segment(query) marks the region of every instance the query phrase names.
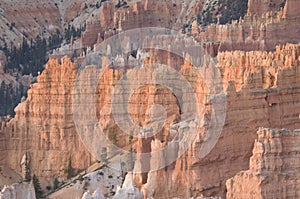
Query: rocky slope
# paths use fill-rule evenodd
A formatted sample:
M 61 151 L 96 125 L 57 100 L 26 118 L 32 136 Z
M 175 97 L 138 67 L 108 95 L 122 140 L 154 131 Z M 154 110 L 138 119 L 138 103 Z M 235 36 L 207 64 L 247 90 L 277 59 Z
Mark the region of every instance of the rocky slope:
M 1 47 L 5 42 L 9 48 L 11 42 L 16 46 L 21 45 L 23 37 L 30 39 L 31 38 L 35 39 L 37 35 L 47 38 L 58 30 L 62 33 L 64 32 L 64 28 L 73 20 L 78 16 L 78 13 L 82 13 L 85 9 L 84 4 L 87 3 L 89 4 L 92 1 L 86 1 L 80 0 L 74 1 L 66 0 L 62 1 L 58 0 L 46 2 L 36 1 L 37 0 L 23 1 L 15 0 L 11 1 L 9 0 L 5 0 L 0 3 L 1 12 L 0 16 L 1 40 Z M 86 12 L 90 12 L 92 11 L 86 8 Z
M 240 172 L 232 178 L 228 180 L 226 184 L 227 190 L 227 198 L 299 198 L 299 188 L 300 184 L 299 179 L 299 150 L 300 134 L 299 130 L 291 131 L 283 129 L 282 130 L 261 128 L 257 133 L 258 137 L 255 141 L 253 150 L 253 154 L 250 160 L 249 166 L 249 170 Z
M 266 51 L 274 50 L 276 45 L 283 44 L 287 42 L 297 43 L 299 40 L 298 34 L 299 30 L 299 11 L 295 8 L 298 4 L 297 0 L 287 0 L 285 5 L 282 9 L 278 6 L 270 11 L 268 4 L 263 2 L 270 2 L 268 1 L 260 0 L 256 2 L 249 1 L 248 4 L 249 9 L 245 17 L 237 21 L 233 21 L 232 24 L 224 24 L 226 25 L 214 24 L 210 25 L 204 28 L 198 28 L 195 23 L 191 33 L 191 34 L 206 45 L 208 50 L 212 55 L 216 55 L 218 51 L 245 50 L 245 51 L 260 50 L 268 50 Z M 251 8 L 257 5 L 263 10 L 269 10 L 262 13 L 253 11 Z M 289 30 L 289 34 L 285 34 L 287 29 Z

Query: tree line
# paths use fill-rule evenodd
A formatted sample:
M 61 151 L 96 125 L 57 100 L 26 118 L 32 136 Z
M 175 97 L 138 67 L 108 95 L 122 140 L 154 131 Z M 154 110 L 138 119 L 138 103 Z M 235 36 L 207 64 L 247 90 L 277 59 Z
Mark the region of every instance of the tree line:
M 65 30 L 64 35 L 61 34 L 59 30 L 58 30 L 47 39 L 37 36 L 34 40 L 32 39 L 29 40 L 24 37 L 20 46 L 14 46 L 11 42 L 10 46 L 6 43 L 0 48 L 5 54 L 7 58 L 7 63 L 4 67 L 5 73 L 10 73 L 16 76 L 31 75 L 35 77 L 43 70 L 46 63 L 48 59 L 48 52 L 61 46 L 64 40 L 68 43 L 70 42 L 72 37 L 75 39 L 80 37 L 82 32 L 85 30 L 86 26 L 85 24 L 76 29 L 73 25 L 69 25 Z M 6 84 L 2 81 L 0 89 L 0 116 L 10 115 L 14 117 L 14 109 L 20 101 L 22 97 L 26 95 L 28 88 L 22 85 L 18 85 L 16 89 L 12 83 Z
M 5 84 L 3 80 L 0 87 L 0 116 L 4 116 L 9 115 L 14 116 L 15 112 L 14 113 L 14 108 L 17 106 L 20 101 L 22 97 L 27 95 L 27 92 L 28 88 L 24 87 L 21 83 L 19 86 L 15 87 L 14 87 L 12 83 L 8 84 Z

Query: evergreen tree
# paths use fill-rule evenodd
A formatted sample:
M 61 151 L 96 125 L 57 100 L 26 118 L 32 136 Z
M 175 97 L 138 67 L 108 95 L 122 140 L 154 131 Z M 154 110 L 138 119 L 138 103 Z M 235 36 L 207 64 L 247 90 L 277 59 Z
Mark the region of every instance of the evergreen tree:
M 24 181 L 26 182 L 30 182 L 31 180 L 30 170 L 29 165 L 28 156 L 26 152 L 25 163 L 25 177 Z
M 53 184 L 53 189 L 56 190 L 58 188 L 59 184 L 59 182 L 57 178 L 55 178 Z
M 70 155 L 69 160 L 67 171 L 67 178 L 69 179 L 73 176 L 74 170 L 72 166 L 71 157 Z
M 41 188 L 39 180 L 35 174 L 33 177 L 33 183 L 35 191 L 36 197 L 37 199 L 41 199 L 44 198 L 42 188 Z

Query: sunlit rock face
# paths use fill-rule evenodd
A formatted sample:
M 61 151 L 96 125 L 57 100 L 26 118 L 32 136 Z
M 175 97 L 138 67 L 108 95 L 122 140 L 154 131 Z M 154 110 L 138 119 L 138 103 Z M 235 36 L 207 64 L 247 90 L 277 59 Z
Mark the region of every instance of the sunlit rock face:
M 267 171 L 263 167 L 273 168 L 278 166 L 276 161 L 268 161 L 269 154 L 261 153 L 267 158 L 263 164 L 257 147 L 250 163 L 250 170 L 234 176 L 240 171 L 249 169 L 249 162 L 256 137 L 255 133 L 259 127 L 298 129 L 300 124 L 299 116 L 300 80 L 300 44 L 286 44 L 287 42 L 298 43 L 299 19 L 297 1 L 287 0 L 285 7 L 274 14 L 275 10 L 262 6 L 258 13 L 269 11 L 258 18 L 252 12 L 256 5 L 249 1 L 250 9 L 244 20 L 225 25 L 210 25 L 203 31 L 193 23 L 193 35 L 200 41 L 205 41 L 205 46 L 209 53 L 215 56 L 216 65 L 220 73 L 221 81 L 217 81 L 226 96 L 226 120 L 217 144 L 204 158 L 199 158 L 212 113 L 212 103 L 208 95 L 211 91 L 208 87 L 203 76 L 199 75 L 199 69 L 189 64 L 189 55 L 179 58 L 169 53 L 153 49 L 149 52 L 138 52 L 143 58 L 139 70 L 132 68 L 125 68 L 123 64 L 111 66 L 105 60 L 98 60 L 102 63 L 101 74 L 96 80 L 92 75 L 83 76 L 82 82 L 89 84 L 96 84 L 95 112 L 81 109 L 79 115 L 81 124 L 88 124 L 91 115 L 95 115 L 96 120 L 103 128 L 108 139 L 120 148 L 144 153 L 158 151 L 172 141 L 172 132 L 193 126 L 195 124 L 181 122 L 180 113 L 192 108 L 187 102 L 183 108 L 179 106 L 180 99 L 169 88 L 154 83 L 133 89 L 135 83 L 152 77 L 163 72 L 160 68 L 151 68 L 151 64 L 157 62 L 170 66 L 186 79 L 194 90 L 197 101 L 196 107 L 202 119 L 195 138 L 187 151 L 174 162 L 159 170 L 152 169 L 168 161 L 165 153 L 159 152 L 143 161 L 137 157 L 133 167 L 153 171 L 130 175 L 132 185 L 123 187 L 119 190 L 119 194 L 136 193 L 137 197 L 144 196 L 158 198 L 167 198 L 178 197 L 183 198 L 196 197 L 202 195 L 226 197 L 226 180 L 228 189 L 227 197 L 238 198 L 246 186 L 241 182 L 249 177 L 255 191 L 263 188 L 258 186 L 262 179 L 251 172 Z M 18 105 L 15 117 L 9 121 L 2 119 L 0 125 L 0 164 L 8 166 L 19 173 L 23 172 L 21 160 L 27 152 L 31 173 L 51 180 L 56 177 L 66 178 L 66 169 L 70 161 L 76 172 L 87 168 L 96 161 L 79 137 L 74 122 L 74 96 L 80 92 L 92 93 L 86 86 L 74 88 L 80 62 L 84 55 L 73 63 L 68 57 L 60 60 L 50 59 L 44 71 L 40 74 L 28 93 L 28 98 Z M 117 9 L 114 4 L 108 2 L 103 5 L 99 23 L 87 23 L 87 29 L 77 44 L 87 48 L 89 52 L 93 51 L 92 46 L 123 30 L 141 26 L 162 24 L 170 28 L 175 23 L 173 13 L 184 10 L 184 8 L 149 0 L 144 2 L 137 2 L 129 5 L 128 11 L 124 8 Z M 165 119 L 163 126 L 157 134 L 145 139 L 136 138 L 130 139 L 130 135 L 123 132 L 115 121 L 112 107 L 113 99 L 112 95 L 120 92 L 116 87 L 117 82 L 126 77 L 133 84 L 128 90 L 133 91 L 128 101 L 128 112 L 134 123 L 142 128 L 161 120 Z M 140 58 L 135 58 L 131 55 L 121 55 L 115 59 L 121 62 L 138 62 Z M 147 42 L 175 43 L 176 38 L 157 37 Z M 186 143 L 178 143 L 170 156 L 177 156 Z M 88 199 L 102 194 L 94 189 L 83 196 Z M 212 74 L 212 62 L 203 66 L 205 74 Z M 264 140 L 273 140 L 272 135 L 270 139 L 261 137 L 255 142 L 255 146 Z M 98 74 L 99 68 L 91 68 L 92 74 Z M 269 183 L 271 187 L 262 187 L 269 192 L 274 185 Z M 282 185 L 282 178 L 273 181 Z M 190 42 L 186 40 L 179 45 L 186 45 Z M 293 149 L 287 147 L 285 153 L 290 155 L 288 151 Z M 284 158 L 280 157 L 278 162 L 285 162 Z M 124 40 L 124 47 L 131 42 Z M 181 89 L 173 79 L 173 85 Z M 274 142 L 286 142 L 274 138 Z M 114 155 L 113 151 L 108 151 L 108 155 Z M 169 9 L 168 17 L 163 14 Z M 95 146 L 101 149 L 103 143 Z M 290 194 L 289 189 L 282 193 Z M 282 172 L 291 172 L 282 168 Z M 160 105 L 153 109 L 153 104 Z M 189 99 L 190 95 L 181 98 Z M 81 189 L 80 198 L 84 194 Z M 279 131 L 279 138 L 283 132 Z M 277 178 L 275 173 L 272 179 Z M 287 35 L 286 28 L 290 30 Z
M 145 194 L 156 197 L 175 197 L 196 196 L 202 194 L 209 196 L 214 195 L 225 196 L 225 181 L 240 171 L 248 168 L 248 161 L 251 155 L 253 142 L 249 141 L 255 139 L 255 131 L 261 126 L 280 128 L 286 127 L 294 129 L 299 127 L 299 113 L 297 112 L 299 104 L 299 81 L 299 45 L 278 46 L 274 52 L 255 51 L 246 53 L 238 51 L 220 53 L 217 57 L 217 65 L 220 70 L 227 99 L 226 121 L 219 141 L 210 153 L 204 159 L 199 159 L 199 154 L 206 126 L 197 130 L 199 133 L 190 149 L 174 163 L 164 169 L 135 176 L 134 181 L 139 188 L 146 190 Z M 74 82 L 77 72 L 77 68 L 69 59 L 63 58 L 60 63 L 56 60 L 50 60 L 45 70 L 38 78 L 37 82 L 28 93 L 28 98 L 16 108 L 16 117 L 9 122 L 3 122 L 1 126 L 1 141 L 5 144 L 1 145 L 1 162 L 21 173 L 20 161 L 25 153 L 29 152 L 31 172 L 40 176 L 49 178 L 66 175 L 63 170 L 68 166 L 70 156 L 73 168 L 82 169 L 86 168 L 93 163 L 93 159 L 77 135 L 74 123 L 72 109 L 72 98 Z M 129 101 L 130 114 L 134 121 L 142 126 L 148 123 L 151 115 L 151 104 L 158 103 L 166 108 L 167 124 L 173 124 L 178 118 L 180 111 L 177 100 L 168 89 L 153 84 L 136 90 Z M 114 83 L 124 75 L 124 70 L 114 69 L 106 66 L 97 86 L 96 99 L 96 115 L 101 125 L 105 127 L 108 138 L 124 149 L 129 150 L 129 135 L 123 133 L 114 122 L 111 108 L 108 106 L 112 101 L 111 95 L 114 91 Z M 196 91 L 196 95 L 199 103 L 198 108 L 206 114 L 211 114 L 210 104 L 205 102 L 205 93 L 209 92 L 201 76 L 197 76 L 197 70 L 183 61 L 174 61 L 174 66 L 178 68 L 180 73 L 188 80 Z M 148 140 L 133 139 L 133 148 L 138 151 L 152 151 L 165 146 L 168 142 L 168 131 L 166 127 L 161 133 Z M 144 76 L 145 78 L 149 75 L 147 67 L 143 70 L 128 69 L 127 74 L 129 78 Z M 142 167 L 152 168 L 165 158 L 162 154 L 161 158 L 151 158 Z M 168 57 L 168 54 L 152 52 L 153 60 L 162 60 Z M 172 191 L 180 187 L 186 192 L 164 192 L 171 187 Z M 83 123 L 89 114 L 89 113 L 82 111 Z M 138 103 L 145 108 L 141 112 Z M 109 138 L 112 131 L 117 135 Z M 136 166 L 142 165 L 137 161 Z M 166 97 L 155 98 L 161 95 Z M 146 63 L 152 63 L 150 59 Z
M 24 154 L 28 152 L 30 161 L 29 162 L 31 174 L 35 174 L 39 176 L 51 178 L 55 176 L 61 176 L 65 175 L 65 167 L 66 169 L 70 158 L 74 169 L 82 169 L 91 164 L 91 157 L 80 140 L 76 133 L 72 116 L 72 91 L 75 78 L 77 73 L 72 62 L 68 59 L 63 59 L 60 64 L 57 60 L 50 60 L 47 65 L 45 70 L 37 79 L 37 83 L 33 84 L 28 92 L 28 96 L 26 100 L 18 105 L 15 110 L 16 114 L 15 118 L 8 122 L 2 125 L 1 135 L 4 142 L 1 146 L 6 153 L 3 164 L 7 164 L 16 171 L 21 172 L 21 160 Z
M 298 191 L 300 186 L 299 180 L 299 152 L 300 132 L 299 130 L 291 131 L 284 129 L 280 130 L 276 129 L 272 129 L 260 128 L 257 133 L 258 137 L 255 141 L 253 149 L 253 154 L 250 160 L 249 166 L 249 170 L 239 172 L 239 173 L 227 181 L 226 185 L 227 189 L 227 198 L 272 198 L 276 197 L 285 198 L 285 197 L 298 198 L 300 193 Z

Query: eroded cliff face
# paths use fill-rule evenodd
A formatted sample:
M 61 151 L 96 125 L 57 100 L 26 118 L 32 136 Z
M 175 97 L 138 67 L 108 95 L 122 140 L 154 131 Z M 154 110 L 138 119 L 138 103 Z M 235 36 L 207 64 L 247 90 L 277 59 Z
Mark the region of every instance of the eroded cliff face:
M 187 0 L 183 1 L 164 1 L 146 0 L 144 1 L 136 1 L 130 2 L 125 6 L 118 8 L 115 6 L 115 2 L 105 2 L 100 9 L 100 15 L 99 19 L 88 23 L 87 24 L 86 30 L 82 36 L 81 41 L 83 47 L 93 46 L 101 38 L 107 38 L 117 33 L 117 31 L 135 29 L 133 28 L 152 27 L 161 27 L 179 30 L 190 18 L 195 17 L 202 8 L 203 1 L 196 2 Z
M 250 160 L 249 166 L 249 170 L 240 172 L 226 182 L 227 192 L 227 198 L 299 198 L 299 189 L 300 185 L 299 180 L 299 169 L 300 165 L 299 158 L 299 150 L 300 134 L 299 130 L 291 131 L 284 129 L 281 130 L 260 128 L 257 133 L 258 137 L 255 141 L 253 150 L 253 154 Z
M 248 3 L 248 14 L 250 14 L 260 16 L 265 13 L 271 11 L 276 11 L 280 10 L 280 7 L 283 7 L 285 2 L 285 0 L 249 0 Z
M 227 96 L 227 107 L 225 124 L 218 142 L 211 152 L 202 159 L 198 158 L 205 131 L 205 125 L 198 129 L 198 134 L 190 149 L 174 163 L 164 169 L 135 176 L 135 184 L 150 197 L 161 198 L 198 196 L 202 194 L 206 196 L 218 195 L 225 197 L 225 182 L 239 171 L 248 169 L 248 161 L 250 157 L 254 140 L 256 136 L 254 132 L 261 126 L 276 128 L 287 128 L 294 129 L 299 128 L 300 123 L 299 116 L 300 98 L 299 77 L 300 45 L 289 44 L 285 46 L 278 46 L 274 52 L 259 51 L 249 52 L 236 51 L 220 53 L 217 57 L 217 64 L 224 82 L 224 91 Z M 41 177 L 52 178 L 58 176 L 67 176 L 64 172 L 71 156 L 72 167 L 78 169 L 85 169 L 92 163 L 93 159 L 77 135 L 74 123 L 72 108 L 72 94 L 79 91 L 90 92 L 84 87 L 74 90 L 74 81 L 77 74 L 77 69 L 69 59 L 63 58 L 60 63 L 56 60 L 50 60 L 46 68 L 28 93 L 28 98 L 16 108 L 16 117 L 9 122 L 3 122 L 1 126 L 1 164 L 7 165 L 21 173 L 20 163 L 25 152 L 29 152 L 31 172 Z M 166 128 L 157 135 L 146 140 L 134 139 L 134 149 L 140 152 L 147 152 L 164 147 L 168 144 L 169 130 L 167 126 L 177 122 L 180 110 L 177 100 L 169 90 L 156 85 L 148 85 L 135 91 L 129 102 L 129 110 L 134 122 L 143 125 L 147 125 L 151 104 L 158 103 L 167 109 L 167 117 Z M 129 150 L 129 136 L 119 129 L 113 118 L 111 106 L 115 84 L 124 74 L 124 69 L 111 68 L 107 64 L 103 64 L 102 70 L 104 75 L 100 76 L 97 92 L 96 106 L 97 118 L 106 131 L 108 138 L 122 148 Z M 127 69 L 127 78 L 137 80 L 141 77 L 148 78 L 152 75 L 160 73 L 156 70 L 151 70 L 151 63 L 157 61 L 170 64 L 180 72 L 191 84 L 196 91 L 196 95 L 199 102 L 198 107 L 202 110 L 201 114 L 209 116 L 211 112 L 211 105 L 205 96 L 209 91 L 195 68 L 186 61 L 179 61 L 168 54 L 154 50 L 149 54 L 150 58 L 144 61 L 145 66 L 144 70 Z M 141 166 L 151 168 L 157 164 L 157 160 L 154 156 Z M 82 122 L 88 119 L 89 112 L 82 111 Z M 93 79 L 86 78 L 84 82 L 93 83 Z M 135 165 L 141 165 L 138 158 Z M 163 160 L 163 153 L 159 159 Z M 165 190 L 174 190 L 169 193 Z
M 1 126 L 1 153 L 6 153 L 1 158 L 1 164 L 8 165 L 20 174 L 22 170 L 21 163 L 23 155 L 28 152 L 29 164 L 31 175 L 35 174 L 42 177 L 51 178 L 55 176 L 62 176 L 66 175 L 66 170 L 69 160 L 72 162 L 72 166 L 75 170 L 87 168 L 91 163 L 91 157 L 83 145 L 75 132 L 71 108 L 72 100 L 72 91 L 75 77 L 77 73 L 72 62 L 68 59 L 62 59 L 61 64 L 56 60 L 50 60 L 47 65 L 45 70 L 38 78 L 37 83 L 33 84 L 28 92 L 28 96 L 26 100 L 19 104 L 15 110 L 17 116 L 8 122 L 3 122 Z
M 299 13 L 298 9 L 294 9 L 297 7 L 297 1 L 293 0 L 287 0 L 283 9 L 275 5 L 276 9 L 269 9 L 269 6 L 264 6 L 264 4 L 278 4 L 277 1 L 262 1 L 265 2 L 262 6 L 257 1 L 249 1 L 248 13 L 244 18 L 237 21 L 233 21 L 232 24 L 227 24 L 223 25 L 215 24 L 210 25 L 205 28 L 194 28 L 191 33 L 193 35 L 207 46 L 208 51 L 213 55 L 217 55 L 218 51 L 227 51 L 240 50 L 251 51 L 256 50 L 265 51 L 275 50 L 276 45 L 283 45 L 288 42 L 295 43 L 299 42 L 298 31 L 299 33 Z M 263 10 L 255 12 L 253 7 L 257 7 L 258 6 Z M 286 30 L 289 30 L 289 34 L 286 34 Z
M 197 196 L 201 194 L 208 196 L 216 195 L 226 197 L 225 184 L 226 180 L 244 168 L 248 169 L 248 162 L 251 155 L 252 148 L 256 130 L 261 126 L 265 126 L 275 128 L 289 128 L 294 129 L 299 128 L 300 123 L 298 110 L 300 105 L 299 100 L 299 74 L 298 70 L 299 66 L 299 45 L 287 45 L 282 47 L 277 47 L 276 52 L 230 52 L 220 53 L 217 58 L 219 67 L 225 84 L 227 96 L 227 100 L 226 121 L 220 139 L 212 151 L 204 159 L 199 159 L 199 155 L 201 139 L 200 137 L 194 142 L 192 148 L 176 161 L 175 165 L 169 167 L 164 171 L 150 172 L 148 175 L 148 181 L 145 186 L 149 193 L 155 197 L 162 198 L 176 196 L 184 198 L 192 196 Z M 166 190 L 172 190 L 172 192 L 166 192 Z

